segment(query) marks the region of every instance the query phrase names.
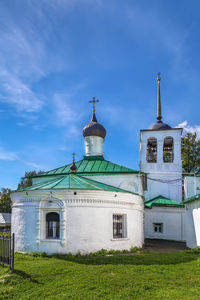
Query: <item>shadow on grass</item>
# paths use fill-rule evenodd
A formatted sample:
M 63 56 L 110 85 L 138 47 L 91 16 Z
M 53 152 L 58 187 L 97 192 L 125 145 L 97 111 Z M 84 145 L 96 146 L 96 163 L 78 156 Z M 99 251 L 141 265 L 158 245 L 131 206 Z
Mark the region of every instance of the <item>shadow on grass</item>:
M 117 265 L 174 265 L 182 263 L 187 263 L 198 259 L 200 255 L 196 254 L 187 252 L 178 252 L 174 253 L 143 253 L 135 255 L 124 255 L 102 256 L 92 256 L 88 255 L 84 256 L 60 255 L 55 255 L 51 256 L 51 257 L 80 264 L 91 265 L 104 265 L 108 264 Z
M 29 280 L 31 282 L 39 284 L 39 282 L 31 277 L 30 275 L 23 271 L 19 270 L 16 269 L 14 272 L 14 274 L 16 274 L 23 278 L 24 279 Z

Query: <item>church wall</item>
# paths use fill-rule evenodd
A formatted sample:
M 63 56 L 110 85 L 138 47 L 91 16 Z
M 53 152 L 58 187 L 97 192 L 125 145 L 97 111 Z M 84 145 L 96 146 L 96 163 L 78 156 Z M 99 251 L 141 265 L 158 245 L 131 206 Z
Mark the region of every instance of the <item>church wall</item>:
M 189 176 L 185 176 L 184 179 L 184 195 L 185 199 L 189 198 L 198 194 L 200 194 L 200 176 L 194 176 L 196 175 L 192 176 L 191 175 Z
M 140 195 L 143 195 L 143 191 L 141 174 L 117 174 L 113 175 L 100 175 L 84 176 L 86 175 L 82 176 L 89 179 L 95 180 L 99 182 L 114 186 L 118 188 L 119 188 L 136 193 Z
M 68 190 L 45 191 L 39 190 L 26 193 L 24 192 L 18 192 L 11 195 L 13 203 L 12 216 L 12 232 L 14 232 L 16 237 L 16 251 L 27 252 L 67 253 L 71 252 L 74 254 L 78 252 L 85 253 L 94 252 L 103 249 L 114 249 L 118 250 L 129 249 L 132 247 L 142 247 L 144 238 L 143 225 L 143 199 L 136 195 L 125 193 L 110 192 L 102 191 Z M 47 240 L 45 236 L 46 214 L 54 211 L 59 213 L 60 217 L 60 238 L 57 240 Z M 127 237 L 119 239 L 113 239 L 113 214 L 119 214 L 126 215 L 127 221 Z
M 186 205 L 186 243 L 188 247 L 193 248 L 200 246 L 200 201 L 198 200 L 188 203 L 184 204 Z
M 160 195 L 161 195 L 167 198 L 175 201 L 180 202 L 182 201 L 182 178 L 183 177 L 178 174 L 174 174 L 152 173 L 147 175 L 147 191 L 145 191 L 145 201 L 151 200 L 152 199 Z M 159 182 L 163 180 L 165 182 Z M 178 180 L 176 181 L 172 182 L 174 181 L 172 180 Z
M 179 241 L 184 241 L 186 240 L 185 223 L 185 208 L 181 208 L 159 207 L 152 207 L 151 209 L 145 208 L 145 214 L 144 223 L 145 225 L 144 230 L 145 234 L 145 238 L 160 239 L 172 240 Z M 162 233 L 154 231 L 154 224 L 157 223 L 163 224 L 163 231 Z

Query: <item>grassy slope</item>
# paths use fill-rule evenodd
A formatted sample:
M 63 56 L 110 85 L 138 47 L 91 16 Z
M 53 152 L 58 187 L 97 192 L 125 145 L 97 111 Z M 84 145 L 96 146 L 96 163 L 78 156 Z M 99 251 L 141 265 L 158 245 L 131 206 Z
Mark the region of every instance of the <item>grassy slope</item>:
M 200 299 L 200 255 L 189 252 L 180 252 L 178 253 L 143 253 L 139 255 L 123 255 L 104 257 L 44 257 L 39 257 L 28 255 L 16 254 L 16 273 L 11 275 L 7 268 L 0 267 L 0 299 L 149 299 Z

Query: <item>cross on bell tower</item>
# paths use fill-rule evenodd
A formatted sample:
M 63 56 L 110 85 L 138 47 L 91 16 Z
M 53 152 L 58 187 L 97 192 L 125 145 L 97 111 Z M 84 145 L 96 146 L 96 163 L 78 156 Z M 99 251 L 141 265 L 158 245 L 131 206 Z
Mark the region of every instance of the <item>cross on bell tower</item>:
M 93 97 L 92 100 L 89 101 L 89 103 L 93 103 L 93 113 L 95 113 L 95 103 L 98 103 L 100 101 L 94 98 L 96 97 Z

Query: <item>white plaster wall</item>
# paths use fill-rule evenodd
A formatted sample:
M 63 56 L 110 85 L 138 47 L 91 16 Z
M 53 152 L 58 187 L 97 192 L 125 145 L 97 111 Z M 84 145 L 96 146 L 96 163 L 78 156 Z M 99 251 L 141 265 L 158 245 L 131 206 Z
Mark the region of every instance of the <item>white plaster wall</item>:
M 68 253 L 70 252 L 74 254 L 78 252 L 85 253 L 94 252 L 103 249 L 120 249 L 118 250 L 129 249 L 135 246 L 142 247 L 144 238 L 143 225 L 143 201 L 141 197 L 134 194 L 99 191 L 59 190 L 52 193 L 49 191 L 33 191 L 27 195 L 23 192 L 18 192 L 11 195 L 13 203 L 12 216 L 12 232 L 14 232 L 16 237 L 16 251 L 29 252 Z M 62 234 L 60 240 L 46 240 L 42 232 L 45 232 L 45 220 L 42 219 L 48 211 L 53 211 L 60 208 Z M 121 239 L 113 239 L 113 214 L 127 214 L 127 238 Z M 78 195 L 73 195 L 75 191 Z M 49 205 L 49 199 L 51 200 Z
M 193 176 L 185 176 L 184 179 L 184 193 L 185 199 L 189 198 L 198 194 L 200 194 L 200 177 L 199 175 L 195 176 L 195 175 Z
M 115 187 L 127 190 L 140 195 L 143 195 L 143 191 L 141 174 L 116 174 L 114 175 L 96 175 L 84 176 L 86 175 L 82 176 L 89 179 L 95 180 L 99 182 L 114 186 Z
M 156 173 L 152 173 L 147 175 L 147 191 L 145 191 L 145 201 L 151 200 L 152 199 L 160 195 L 161 195 L 167 198 L 175 201 L 180 202 L 182 201 L 182 175 L 180 174 L 170 174 Z M 158 180 L 163 180 L 166 182 L 161 182 Z M 179 180 L 174 182 L 173 180 Z
M 103 147 L 104 139 L 102 137 L 94 136 L 89 136 L 84 138 L 85 146 L 85 155 L 88 156 L 103 156 Z
M 145 238 L 162 239 L 180 241 L 185 241 L 186 239 L 185 226 L 185 208 L 180 208 L 158 207 L 154 207 L 150 209 L 146 208 L 145 209 L 145 216 L 144 221 L 145 225 L 144 230 L 145 234 Z M 163 233 L 155 232 L 154 233 L 154 228 L 153 223 L 163 223 Z
M 190 203 L 186 203 L 186 243 L 188 247 L 193 248 L 200 246 L 200 201 L 198 200 L 197 200 Z

